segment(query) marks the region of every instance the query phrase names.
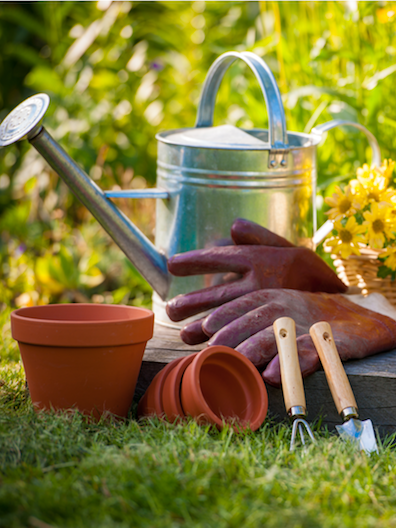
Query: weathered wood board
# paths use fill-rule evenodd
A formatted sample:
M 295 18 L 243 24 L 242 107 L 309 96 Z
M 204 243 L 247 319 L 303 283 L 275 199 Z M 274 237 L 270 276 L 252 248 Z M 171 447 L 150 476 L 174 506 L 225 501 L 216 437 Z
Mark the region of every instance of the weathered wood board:
M 347 362 L 344 365 L 358 404 L 361 420 L 370 419 L 381 434 L 396 432 L 396 349 L 366 359 Z M 178 331 L 161 326 L 156 324 L 153 339 L 148 342 L 144 356 L 141 370 L 137 384 L 135 397 L 138 401 L 157 372 L 173 359 L 199 351 L 206 347 L 205 343 L 200 345 L 192 346 L 186 345 L 181 341 Z M 323 371 L 319 371 L 304 380 L 309 421 L 313 421 L 322 416 L 323 423 L 332 429 L 336 424 L 340 424 L 341 420 L 337 412 Z M 269 414 L 282 421 L 286 414 L 281 390 L 267 386 L 269 401 Z

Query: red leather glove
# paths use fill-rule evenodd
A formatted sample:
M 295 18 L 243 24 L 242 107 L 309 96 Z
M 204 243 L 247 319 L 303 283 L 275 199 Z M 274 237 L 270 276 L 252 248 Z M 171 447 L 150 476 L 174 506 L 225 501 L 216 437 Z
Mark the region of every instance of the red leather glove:
M 296 324 L 297 344 L 303 377 L 317 370 L 320 364 L 317 354 L 309 333 L 309 328 L 318 321 L 327 321 L 331 325 L 336 345 L 342 360 L 363 358 L 396 347 L 396 321 L 388 317 L 354 304 L 342 295 L 336 294 L 314 293 L 282 289 L 267 289 L 254 292 L 234 300 L 218 308 L 207 317 L 202 324 L 203 331 L 210 337 L 209 345 L 221 344 L 235 348 L 247 357 L 260 369 L 266 367 L 263 373 L 264 380 L 273 386 L 280 386 L 280 370 L 276 344 L 272 324 L 277 318 L 285 316 L 293 318 Z
M 234 245 L 198 250 L 176 255 L 168 260 L 169 271 L 175 276 L 222 273 L 234 274 L 233 280 L 198 291 L 177 296 L 167 303 L 167 315 L 176 322 L 223 304 L 253 291 L 270 288 L 288 288 L 309 291 L 322 291 L 332 293 L 345 292 L 347 288 L 328 265 L 317 255 L 307 248 L 295 246 L 285 239 L 254 223 L 243 219 L 237 219 L 230 230 Z M 198 322 L 191 326 L 181 336 L 189 344 L 201 343 L 205 338 Z

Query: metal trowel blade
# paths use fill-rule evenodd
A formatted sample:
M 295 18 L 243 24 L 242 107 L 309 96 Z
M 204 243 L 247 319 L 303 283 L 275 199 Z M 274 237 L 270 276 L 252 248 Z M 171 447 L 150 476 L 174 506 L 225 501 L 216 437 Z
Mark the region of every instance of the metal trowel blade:
M 351 418 L 342 425 L 336 425 L 336 428 L 340 436 L 343 440 L 350 441 L 357 444 L 359 448 L 369 454 L 373 452 L 378 452 L 378 448 L 372 422 L 370 419 L 363 421 L 353 418 Z

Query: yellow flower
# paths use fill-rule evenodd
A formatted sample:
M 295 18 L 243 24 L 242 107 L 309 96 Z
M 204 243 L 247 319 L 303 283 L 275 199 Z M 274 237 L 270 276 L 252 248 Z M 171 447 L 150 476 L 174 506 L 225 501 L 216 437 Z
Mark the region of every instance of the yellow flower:
M 358 168 L 357 171 L 357 177 L 364 180 L 372 178 L 371 177 L 371 170 L 368 164 L 364 164 L 363 166 Z
M 367 237 L 369 246 L 373 248 L 382 248 L 385 241 L 385 237 L 389 238 L 393 238 L 393 230 L 395 225 L 390 216 L 391 208 L 388 206 L 381 206 L 381 204 L 373 203 L 371 206 L 371 211 L 367 211 L 363 213 L 365 220 L 362 225 L 367 227 Z
M 396 15 L 396 7 L 395 3 L 379 9 L 378 8 L 376 12 L 379 22 L 381 23 L 385 23 L 393 21 Z
M 357 224 L 356 217 L 350 216 L 344 228 L 339 220 L 334 223 L 334 228 L 337 230 L 338 234 L 330 240 L 326 241 L 326 245 L 332 247 L 334 253 L 339 254 L 345 259 L 349 257 L 352 253 L 356 255 L 360 255 L 359 246 L 359 242 L 363 242 L 361 235 L 365 232 L 365 228 L 362 226 Z
M 384 264 L 388 267 L 394 271 L 396 270 L 396 247 L 394 246 L 390 246 L 379 256 L 384 257 L 386 257 Z
M 360 198 L 365 204 L 377 202 L 378 203 L 389 204 L 396 194 L 395 189 L 389 189 L 388 187 L 395 163 L 391 160 L 384 160 L 381 167 L 375 167 L 371 168 L 366 164 L 357 169 L 357 180 L 351 180 L 350 185 L 353 193 L 360 197 Z
M 351 187 L 347 185 L 344 190 L 344 193 L 339 186 L 335 186 L 335 193 L 330 197 L 325 197 L 325 203 L 333 208 L 326 212 L 330 219 L 336 221 L 340 220 L 345 216 L 351 216 L 355 214 L 359 208 L 361 210 L 361 201 L 359 196 L 352 193 Z
M 392 159 L 384 159 L 382 163 L 381 167 L 374 169 L 378 172 L 387 180 L 387 181 L 388 186 L 394 169 L 395 163 Z

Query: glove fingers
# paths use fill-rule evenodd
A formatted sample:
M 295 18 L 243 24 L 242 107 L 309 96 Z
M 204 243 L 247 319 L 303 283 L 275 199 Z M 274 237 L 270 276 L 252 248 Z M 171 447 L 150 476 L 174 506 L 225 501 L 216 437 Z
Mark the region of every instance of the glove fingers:
M 202 324 L 202 329 L 209 337 L 213 335 L 222 328 L 243 315 L 257 308 L 266 304 L 277 296 L 275 290 L 260 290 L 245 295 L 227 303 L 221 306 L 215 310 L 205 318 Z
M 225 345 L 234 348 L 252 336 L 272 325 L 275 320 L 284 314 L 284 306 L 275 302 L 271 302 L 268 304 L 260 307 L 247 313 L 225 326 L 210 338 L 209 345 Z
M 169 301 L 166 307 L 166 311 L 170 319 L 174 321 L 180 321 L 188 317 L 201 313 L 225 303 L 226 303 L 251 291 L 248 284 L 243 279 L 222 285 L 218 285 L 186 294 L 179 295 Z
M 320 361 L 312 341 L 308 333 L 297 338 L 297 344 L 300 366 L 303 377 L 306 377 L 316 371 L 320 365 Z M 262 374 L 264 381 L 269 384 L 276 387 L 281 387 L 281 380 L 279 358 L 277 354 L 268 365 Z
M 274 358 L 277 352 L 276 342 L 272 325 L 271 325 L 255 334 L 239 344 L 236 349 L 251 361 L 256 367 L 261 368 Z
M 231 235 L 235 244 L 240 245 L 263 245 L 277 247 L 294 247 L 293 244 L 284 238 L 255 223 L 248 220 L 239 218 L 235 220 L 231 228 Z
M 168 268 L 171 273 L 176 276 L 183 276 L 200 275 L 208 273 L 223 273 L 232 272 L 241 274 L 245 273 L 250 269 L 243 255 L 243 251 L 233 246 L 226 246 L 224 247 L 216 247 L 207 249 L 195 250 L 184 253 L 176 254 L 168 260 Z
M 210 338 L 202 331 L 202 323 L 203 319 L 202 318 L 185 325 L 180 332 L 180 336 L 183 341 L 184 342 L 189 345 L 194 345 L 202 343 L 208 340 Z

